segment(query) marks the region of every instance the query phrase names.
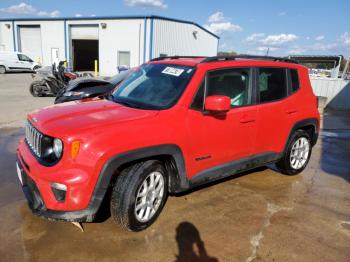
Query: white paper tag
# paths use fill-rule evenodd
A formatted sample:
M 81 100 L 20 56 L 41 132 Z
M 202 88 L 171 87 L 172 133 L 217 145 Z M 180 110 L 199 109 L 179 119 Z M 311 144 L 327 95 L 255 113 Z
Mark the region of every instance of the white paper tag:
M 184 71 L 184 69 L 180 69 L 172 67 L 166 67 L 162 72 L 162 73 L 171 75 L 179 77 L 177 76 L 180 76 Z

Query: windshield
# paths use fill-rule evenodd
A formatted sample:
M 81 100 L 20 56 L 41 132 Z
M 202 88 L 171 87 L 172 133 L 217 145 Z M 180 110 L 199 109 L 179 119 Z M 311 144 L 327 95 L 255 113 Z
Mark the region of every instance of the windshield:
M 145 64 L 136 71 L 131 74 L 127 79 L 122 82 L 112 95 L 112 99 L 116 102 L 129 106 L 146 109 L 165 109 L 174 105 L 181 95 L 194 72 L 194 68 L 186 66 L 165 64 Z

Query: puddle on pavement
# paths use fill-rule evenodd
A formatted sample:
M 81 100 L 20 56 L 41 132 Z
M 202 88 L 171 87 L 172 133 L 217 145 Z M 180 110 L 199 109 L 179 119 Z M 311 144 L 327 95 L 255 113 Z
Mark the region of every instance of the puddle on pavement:
M 102 222 L 84 224 L 84 233 L 70 223 L 49 221 L 32 215 L 28 208 L 19 184 L 15 168 L 15 151 L 18 139 L 23 135 L 23 129 L 0 129 L 0 261 L 82 261 L 110 260 L 125 261 L 183 261 L 182 257 L 192 257 L 194 262 L 204 258 L 210 261 L 228 260 L 233 261 L 245 261 L 252 253 L 251 238 L 260 233 L 268 215 L 271 222 L 263 231 L 264 236 L 256 246 L 256 256 L 265 260 L 290 261 L 292 257 L 299 261 L 315 261 L 335 257 L 344 262 L 350 255 L 348 234 L 336 234 L 339 221 L 348 221 L 350 217 L 349 209 L 350 189 L 348 183 L 335 178 L 344 178 L 343 172 L 348 171 L 350 163 L 345 164 L 339 163 L 337 159 L 344 161 L 342 154 L 348 150 L 350 143 L 339 142 L 338 138 L 331 135 L 325 140 L 320 137 L 320 143 L 315 148 L 309 167 L 300 176 L 288 177 L 268 168 L 255 170 L 195 191 L 186 195 L 169 197 L 166 206 L 157 221 L 151 228 L 138 233 L 126 232 L 118 228 L 110 218 Z M 271 215 L 268 209 L 271 204 L 284 207 Z M 299 251 L 300 246 L 315 247 L 319 252 Z M 349 231 L 349 224 L 341 224 L 343 230 Z

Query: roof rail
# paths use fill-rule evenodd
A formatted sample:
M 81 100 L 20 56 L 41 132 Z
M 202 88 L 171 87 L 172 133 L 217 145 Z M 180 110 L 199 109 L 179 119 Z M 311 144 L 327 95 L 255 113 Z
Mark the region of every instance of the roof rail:
M 205 56 L 162 56 L 164 57 L 159 57 L 151 59 L 150 62 L 155 61 L 159 61 L 168 59 L 172 60 L 170 59 L 188 59 L 201 58 L 205 59 L 203 58 L 209 58 Z
M 266 60 L 275 61 L 293 63 L 297 64 L 299 63 L 295 60 L 282 57 L 263 56 L 249 55 L 235 55 L 233 56 L 217 56 L 209 57 L 201 61 L 201 63 L 214 62 L 223 61 L 227 61 L 239 59 L 247 59 Z

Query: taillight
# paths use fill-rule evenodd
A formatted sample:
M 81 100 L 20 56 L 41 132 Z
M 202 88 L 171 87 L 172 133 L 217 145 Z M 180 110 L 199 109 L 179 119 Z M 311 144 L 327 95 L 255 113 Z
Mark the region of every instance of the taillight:
M 319 97 L 316 97 L 316 107 L 319 108 Z

